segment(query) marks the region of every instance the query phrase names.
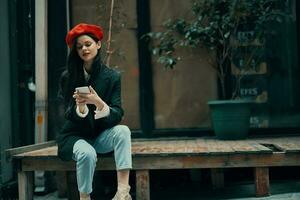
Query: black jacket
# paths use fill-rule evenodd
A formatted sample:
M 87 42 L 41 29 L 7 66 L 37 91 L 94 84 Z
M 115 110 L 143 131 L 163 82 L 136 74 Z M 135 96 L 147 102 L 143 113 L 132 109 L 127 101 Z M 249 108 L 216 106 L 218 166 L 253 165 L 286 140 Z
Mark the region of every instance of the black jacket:
M 110 112 L 109 116 L 94 120 L 94 112 L 96 108 L 94 105 L 88 105 L 89 111 L 88 115 L 84 118 L 79 117 L 76 112 L 76 104 L 74 99 L 71 99 L 66 109 L 66 121 L 59 134 L 57 138 L 58 150 L 58 155 L 61 159 L 66 160 L 72 160 L 73 147 L 75 142 L 80 139 L 84 139 L 91 144 L 93 140 L 106 129 L 112 127 L 116 125 L 121 121 L 123 114 L 123 110 L 121 106 L 121 85 L 120 74 L 114 70 L 109 68 L 104 65 L 98 65 L 93 71 L 87 85 L 91 85 L 102 99 L 110 108 Z M 62 83 L 64 83 L 64 77 L 62 77 Z

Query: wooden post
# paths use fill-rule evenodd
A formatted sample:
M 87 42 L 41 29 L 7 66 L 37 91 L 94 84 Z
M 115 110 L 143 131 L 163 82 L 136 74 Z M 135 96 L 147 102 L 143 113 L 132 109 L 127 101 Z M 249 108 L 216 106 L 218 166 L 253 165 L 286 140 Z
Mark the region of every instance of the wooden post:
M 150 183 L 149 170 L 136 170 L 136 200 L 150 200 Z
M 269 188 L 269 168 L 267 167 L 256 167 L 254 170 L 255 176 L 255 180 L 256 196 L 259 197 L 268 196 L 270 195 Z
M 39 143 L 47 141 L 48 109 L 48 105 L 47 101 L 48 97 L 48 51 L 48 28 L 47 30 L 48 25 L 47 21 L 48 17 L 47 12 L 47 0 L 36 0 L 35 3 L 35 82 L 36 86 L 35 97 L 35 143 Z M 45 173 L 42 171 L 37 171 L 35 174 L 35 192 L 45 192 Z
M 48 88 L 48 57 L 48 45 L 47 41 L 48 37 L 47 32 L 48 32 L 47 27 L 47 0 L 39 0 L 35 2 L 35 15 L 36 13 L 35 22 L 35 75 L 36 91 L 35 96 L 36 100 L 35 105 L 36 110 L 35 113 L 35 142 L 39 143 L 47 141 L 47 110 Z
M 223 169 L 221 168 L 213 168 L 209 171 L 211 171 L 211 178 L 213 189 L 217 189 L 224 188 L 224 176 Z
M 29 171 L 23 172 L 25 171 L 19 171 L 18 174 L 18 186 L 19 196 L 19 200 L 32 200 L 33 198 L 33 172 L 27 172 Z

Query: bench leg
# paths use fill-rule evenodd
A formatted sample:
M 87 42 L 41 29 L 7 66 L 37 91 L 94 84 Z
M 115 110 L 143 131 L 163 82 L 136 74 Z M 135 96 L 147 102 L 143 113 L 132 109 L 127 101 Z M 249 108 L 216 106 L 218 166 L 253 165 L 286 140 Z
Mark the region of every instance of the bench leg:
M 18 174 L 18 186 L 19 196 L 19 200 L 32 200 L 33 198 L 33 172 L 27 172 L 29 171 L 23 172 L 25 171 L 19 171 Z
M 56 171 L 56 180 L 58 195 L 59 198 L 63 198 L 67 197 L 67 190 L 68 186 L 67 181 L 67 172 L 65 171 Z
M 136 173 L 136 200 L 150 200 L 150 183 L 149 170 L 137 170 Z
M 67 195 L 69 200 L 76 200 L 80 198 L 78 189 L 77 184 L 77 182 L 76 171 L 68 171 L 66 172 L 67 190 Z
M 257 167 L 253 170 L 255 170 L 255 180 L 256 196 L 259 197 L 268 196 L 270 195 L 269 188 L 269 168 L 267 167 Z
M 217 189 L 224 188 L 224 175 L 223 170 L 222 168 L 218 169 L 216 168 L 212 168 L 214 169 L 210 169 L 211 173 L 211 178 L 213 189 Z

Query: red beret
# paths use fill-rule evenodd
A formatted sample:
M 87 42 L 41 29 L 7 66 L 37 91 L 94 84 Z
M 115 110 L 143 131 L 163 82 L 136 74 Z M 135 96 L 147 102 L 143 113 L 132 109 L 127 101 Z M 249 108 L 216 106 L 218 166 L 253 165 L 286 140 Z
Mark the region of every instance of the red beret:
M 71 29 L 66 36 L 66 41 L 67 45 L 71 48 L 73 44 L 75 38 L 81 35 L 86 34 L 91 34 L 95 36 L 95 37 L 101 41 L 103 37 L 103 29 L 99 26 L 94 25 L 90 24 L 80 23 Z

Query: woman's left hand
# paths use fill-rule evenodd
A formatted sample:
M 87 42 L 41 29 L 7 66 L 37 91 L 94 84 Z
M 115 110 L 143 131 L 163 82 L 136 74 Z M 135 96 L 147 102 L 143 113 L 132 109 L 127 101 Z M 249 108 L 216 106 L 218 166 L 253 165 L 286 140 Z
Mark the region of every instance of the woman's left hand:
M 89 85 L 90 92 L 89 94 L 85 94 L 79 93 L 78 94 L 80 98 L 84 99 L 86 104 L 93 104 L 100 110 L 104 107 L 104 103 L 103 101 L 98 95 L 94 89 L 90 86 Z

